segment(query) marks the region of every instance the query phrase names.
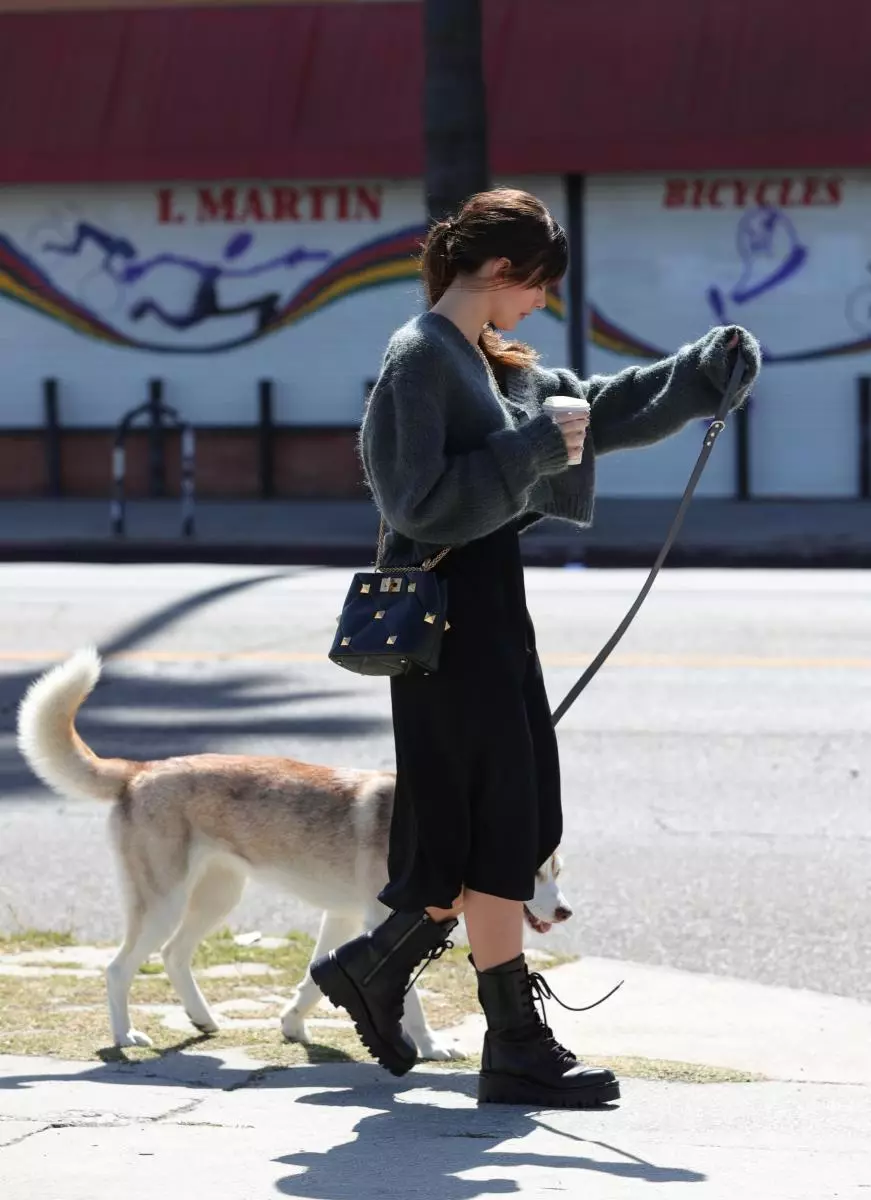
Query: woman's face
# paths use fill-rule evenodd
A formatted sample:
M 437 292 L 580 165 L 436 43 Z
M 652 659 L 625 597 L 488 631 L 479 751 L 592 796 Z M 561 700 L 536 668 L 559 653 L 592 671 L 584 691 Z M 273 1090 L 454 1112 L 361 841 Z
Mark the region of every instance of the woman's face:
M 486 288 L 489 308 L 487 319 L 498 330 L 513 331 L 520 322 L 534 311 L 545 307 L 547 292 L 545 285 L 530 286 L 526 284 L 505 283 L 505 274 L 511 270 L 511 262 L 506 258 L 489 260 L 479 272 L 479 282 Z
M 491 294 L 490 322 L 498 329 L 506 331 L 514 330 L 519 322 L 536 310 L 545 308 L 546 302 L 546 287 L 542 285 L 532 286 L 515 284 L 495 287 Z

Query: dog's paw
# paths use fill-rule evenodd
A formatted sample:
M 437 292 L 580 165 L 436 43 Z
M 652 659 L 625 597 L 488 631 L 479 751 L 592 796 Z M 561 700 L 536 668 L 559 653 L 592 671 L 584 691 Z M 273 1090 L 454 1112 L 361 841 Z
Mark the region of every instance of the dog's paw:
M 135 1046 L 148 1048 L 154 1046 L 151 1038 L 143 1032 L 130 1028 L 122 1035 L 115 1040 L 116 1047 L 133 1047 Z
M 307 1044 L 310 1040 L 304 1018 L 297 1012 L 290 1007 L 281 1014 L 281 1029 L 283 1037 L 287 1040 Z
M 427 1031 L 427 1033 L 414 1039 L 417 1047 L 419 1058 L 426 1061 L 453 1061 L 462 1059 L 467 1056 L 453 1038 Z
M 220 1027 L 211 1015 L 196 1020 L 189 1012 L 187 1015 L 193 1026 L 200 1032 L 207 1035 L 219 1033 Z

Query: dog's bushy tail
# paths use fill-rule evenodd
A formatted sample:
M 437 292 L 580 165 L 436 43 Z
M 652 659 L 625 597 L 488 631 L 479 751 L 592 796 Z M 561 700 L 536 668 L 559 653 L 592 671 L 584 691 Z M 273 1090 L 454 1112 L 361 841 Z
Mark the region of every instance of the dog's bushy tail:
M 81 705 L 97 684 L 101 671 L 101 661 L 95 648 L 78 651 L 72 658 L 48 671 L 32 684 L 20 704 L 18 715 L 18 747 L 32 770 L 47 785 L 64 796 L 111 801 L 117 799 L 135 770 L 135 764 L 125 760 L 100 758 L 82 741 L 75 728 L 75 717 Z

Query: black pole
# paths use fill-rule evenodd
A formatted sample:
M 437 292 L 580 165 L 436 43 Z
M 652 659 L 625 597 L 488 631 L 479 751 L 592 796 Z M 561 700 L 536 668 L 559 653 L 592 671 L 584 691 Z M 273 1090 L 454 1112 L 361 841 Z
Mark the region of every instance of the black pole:
M 58 397 L 58 381 L 54 379 L 44 379 L 43 385 L 47 492 L 49 496 L 58 497 L 62 495 L 60 445 L 60 427 Z
M 149 415 L 150 419 L 149 434 L 149 495 L 153 498 L 164 498 L 166 488 L 164 450 L 163 427 L 162 421 L 163 413 L 163 380 L 153 378 L 149 383 Z
M 862 500 L 871 500 L 871 377 L 863 376 L 858 379 L 859 386 L 858 405 L 859 441 L 859 495 Z
M 569 340 L 570 363 L 574 371 L 582 378 L 587 374 L 588 316 L 586 301 L 585 214 L 586 192 L 586 178 L 580 174 L 572 174 L 566 178 L 566 196 L 568 216 L 567 233 L 569 244 L 568 299 Z
M 271 499 L 274 495 L 274 429 L 273 380 L 264 379 L 259 381 L 259 427 L 258 450 L 258 470 L 261 499 Z
M 744 405 L 734 413 L 736 430 L 735 485 L 736 498 L 740 501 L 746 501 L 750 499 L 750 403 Z
M 424 0 L 425 77 L 424 92 L 424 124 L 426 153 L 425 184 L 427 211 L 430 219 L 437 220 L 454 211 L 471 195 L 489 188 L 486 102 L 482 58 L 481 0 Z

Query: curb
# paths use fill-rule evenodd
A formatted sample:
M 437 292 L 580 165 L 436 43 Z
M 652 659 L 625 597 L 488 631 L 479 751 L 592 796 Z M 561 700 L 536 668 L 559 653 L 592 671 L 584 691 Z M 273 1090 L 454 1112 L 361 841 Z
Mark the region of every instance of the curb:
M 372 549 L 370 543 L 330 545 L 183 541 L 179 539 L 110 541 L 104 539 L 73 541 L 0 541 L 0 562 L 115 563 L 194 563 L 248 565 L 262 564 L 361 568 L 371 561 Z M 671 569 L 716 568 L 769 569 L 866 569 L 871 567 L 871 546 L 788 546 L 778 545 L 754 547 L 674 546 L 665 563 Z M 579 549 L 577 545 L 529 543 L 523 546 L 523 560 L 526 565 L 543 567 L 614 568 L 637 569 L 651 568 L 661 546 L 598 546 Z

